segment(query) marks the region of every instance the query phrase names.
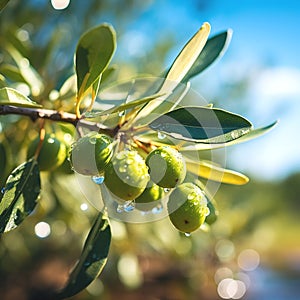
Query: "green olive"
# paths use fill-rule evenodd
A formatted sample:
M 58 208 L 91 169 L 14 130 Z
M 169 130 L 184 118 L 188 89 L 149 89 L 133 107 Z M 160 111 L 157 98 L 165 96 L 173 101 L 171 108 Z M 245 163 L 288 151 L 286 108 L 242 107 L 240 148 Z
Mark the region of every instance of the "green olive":
M 116 155 L 109 163 L 105 169 L 105 178 L 104 182 L 106 186 L 111 192 L 113 194 L 119 198 L 125 200 L 132 200 L 137 198 L 145 189 L 149 180 L 148 169 L 143 158 L 135 151 L 131 150 L 123 150 Z
M 184 159 L 181 153 L 175 149 L 169 146 L 163 146 L 165 147 L 160 147 L 150 152 L 146 159 L 146 163 L 149 168 L 149 172 L 151 180 L 158 185 L 165 188 L 173 188 L 178 185 L 182 183 L 185 177 L 186 173 L 186 167 Z
M 37 160 L 39 167 L 40 171 L 50 171 L 55 169 L 63 163 L 67 156 L 65 144 L 56 138 L 54 134 L 46 134 L 41 147 Z M 27 157 L 29 159 L 34 155 L 40 140 L 41 139 L 37 138 L 31 142 L 28 148 Z
M 169 216 L 170 220 L 175 227 L 180 231 L 186 233 L 190 233 L 196 230 L 204 223 L 205 219 L 209 212 L 207 205 L 207 201 L 204 195 L 198 186 L 192 183 L 188 182 L 180 185 L 173 191 L 169 197 L 168 206 Z
M 113 154 L 112 149 L 112 142 L 111 138 L 106 135 L 95 132 L 91 132 L 81 138 L 77 142 L 73 144 L 70 155 L 70 160 L 74 170 L 78 173 L 84 175 L 97 175 L 103 173 L 106 166 L 109 162 Z
M 146 188 L 145 189 L 141 195 L 135 199 L 135 208 L 139 209 L 143 211 L 147 211 L 157 206 L 159 200 L 160 200 L 165 196 L 165 192 L 163 188 L 155 184 L 151 181 L 149 181 Z

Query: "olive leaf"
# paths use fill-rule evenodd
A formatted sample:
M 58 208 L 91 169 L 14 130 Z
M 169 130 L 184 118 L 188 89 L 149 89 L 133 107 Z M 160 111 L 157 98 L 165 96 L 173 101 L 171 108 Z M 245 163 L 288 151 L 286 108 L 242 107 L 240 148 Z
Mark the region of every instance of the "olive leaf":
M 66 285 L 62 291 L 58 292 L 57 297 L 60 299 L 68 298 L 78 293 L 85 288 L 94 280 L 98 277 L 106 264 L 107 258 L 109 251 L 111 239 L 111 231 L 109 222 L 106 216 L 99 212 L 87 238 L 80 258 L 77 264 L 71 273 L 68 281 Z
M 212 162 L 202 160 L 198 162 L 193 161 L 185 158 L 187 170 L 200 177 L 219 182 L 224 183 L 236 185 L 243 185 L 249 182 L 249 178 L 243 174 L 240 173 L 232 170 L 225 169 L 212 163 Z
M 22 75 L 19 68 L 13 65 L 9 64 L 1 64 L 0 67 L 0 73 L 6 77 L 4 78 L 9 78 L 11 81 L 16 82 L 26 82 L 26 81 Z
M 205 143 L 200 143 L 194 144 L 196 143 L 190 143 L 181 147 L 180 150 L 182 152 L 196 151 L 217 149 L 220 148 L 227 146 L 231 146 L 237 144 L 251 140 L 263 135 L 276 127 L 278 123 L 278 121 L 276 121 L 267 126 L 255 129 L 251 129 L 243 135 L 236 139 L 227 141 L 228 142 L 222 143 L 223 142 L 213 144 Z
M 182 80 L 182 82 L 187 82 L 193 77 L 200 73 L 208 67 L 217 59 L 223 56 L 228 47 L 231 40 L 232 34 L 232 30 L 230 29 L 220 33 L 207 40 L 207 42 L 196 60 L 185 76 Z
M 163 96 L 163 94 L 156 94 L 149 96 L 139 99 L 134 100 L 127 103 L 127 102 L 124 103 L 113 107 L 107 110 L 102 111 L 100 112 L 88 113 L 88 118 L 92 117 L 97 117 L 111 114 L 115 113 L 119 113 L 131 108 L 134 108 L 143 104 L 148 103 Z
M 28 98 L 20 92 L 14 89 L 5 87 L 0 89 L 0 105 L 9 105 L 21 107 L 42 107 L 42 106 Z
M 15 47 L 11 44 L 6 45 L 6 47 L 7 51 L 13 59 L 16 64 L 21 76 L 22 76 L 24 80 L 29 86 L 31 90 L 31 93 L 36 96 L 42 94 L 40 93 L 44 90 L 45 84 L 39 73 L 37 71 L 30 63 L 26 57 L 24 57 L 22 53 Z
M 169 112 L 160 116 L 149 124 L 149 127 L 154 130 L 162 132 L 174 138 L 187 141 L 207 143 L 222 143 L 236 139 L 248 132 L 253 125 L 246 119 L 239 115 L 220 109 L 204 107 L 196 107 L 192 106 L 190 107 L 182 107 Z
M 116 35 L 115 31 L 111 25 L 107 24 L 103 24 L 90 30 L 81 36 L 76 49 L 75 60 L 75 65 L 77 77 L 77 98 L 80 100 L 85 91 L 87 91 L 92 84 L 97 80 L 107 67 L 112 58 L 115 51 L 116 45 Z
M 5 6 L 6 6 L 9 1 L 10 0 L 0 0 L 0 13 L 2 11 Z
M 166 97 L 174 90 L 188 72 L 199 55 L 204 47 L 210 32 L 210 23 L 205 22 L 192 38 L 188 41 L 175 60 L 168 71 L 164 81 L 158 92 L 166 94 Z M 136 120 L 144 117 L 150 114 L 154 109 L 160 105 L 161 103 L 153 102 L 148 104 L 141 110 L 136 119 Z
M 0 233 L 7 232 L 17 227 L 34 209 L 37 203 L 41 188 L 40 179 L 40 174 L 37 162 L 33 159 L 31 159 L 14 169 L 8 178 L 5 186 L 2 191 L 4 193 L 0 205 Z

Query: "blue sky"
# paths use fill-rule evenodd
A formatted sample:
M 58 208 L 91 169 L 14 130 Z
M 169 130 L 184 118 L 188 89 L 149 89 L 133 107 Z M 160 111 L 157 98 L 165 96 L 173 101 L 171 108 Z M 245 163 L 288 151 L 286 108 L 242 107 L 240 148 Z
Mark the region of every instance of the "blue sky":
M 234 1 L 211 0 L 205 10 L 197 10 L 198 1 L 158 0 L 153 2 L 144 11 L 139 13 L 128 29 L 144 33 L 144 42 L 141 47 L 148 43 L 151 37 L 167 35 L 175 32 L 176 45 L 170 55 L 171 60 L 182 46 L 205 21 L 210 22 L 213 34 L 229 28 L 233 29 L 233 38 L 228 51 L 220 61 L 202 74 L 191 86 L 207 98 L 214 97 L 217 93 L 210 92 L 223 83 L 234 81 L 237 76 L 245 76 L 254 73 L 249 83 L 249 92 L 244 96 L 243 103 L 247 101 L 247 111 L 243 114 L 253 122 L 255 127 L 266 125 L 279 118 L 281 123 L 273 132 L 256 140 L 228 149 L 227 163 L 231 167 L 257 177 L 267 179 L 277 179 L 287 176 L 292 172 L 300 171 L 300 141 L 299 137 L 300 125 L 299 117 L 300 109 L 300 40 L 300 1 L 279 1 L 275 0 L 261 1 L 254 0 Z M 222 103 L 222 107 L 238 113 L 242 113 L 240 104 L 231 101 Z M 201 91 L 196 84 L 201 81 Z

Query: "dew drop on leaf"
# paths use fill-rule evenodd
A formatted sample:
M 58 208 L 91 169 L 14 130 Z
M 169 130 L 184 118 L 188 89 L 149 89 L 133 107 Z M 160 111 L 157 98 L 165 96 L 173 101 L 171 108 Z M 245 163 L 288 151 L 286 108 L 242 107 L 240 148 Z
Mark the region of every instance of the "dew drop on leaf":
M 96 144 L 96 138 L 95 137 L 91 137 L 89 140 L 90 143 L 94 145 Z
M 190 237 L 191 235 L 191 233 L 185 233 L 183 234 L 187 237 Z
M 157 135 L 158 137 L 158 139 L 162 140 L 166 138 L 166 134 L 163 133 L 159 131 Z
M 127 165 L 123 166 L 120 166 L 119 171 L 120 173 L 124 173 L 127 172 L 127 168 L 125 166 Z
M 98 176 L 92 176 L 92 178 L 93 182 L 99 185 L 103 183 L 104 181 L 104 176 L 100 175 L 96 175 Z

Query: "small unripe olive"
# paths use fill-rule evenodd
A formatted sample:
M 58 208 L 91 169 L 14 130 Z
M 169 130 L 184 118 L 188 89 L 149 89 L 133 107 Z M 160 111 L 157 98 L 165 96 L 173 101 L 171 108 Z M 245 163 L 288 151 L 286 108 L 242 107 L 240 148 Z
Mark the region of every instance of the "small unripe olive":
M 40 171 L 50 171 L 55 169 L 61 165 L 66 158 L 67 154 L 66 152 L 66 148 L 65 144 L 58 139 L 56 137 L 54 134 L 46 134 L 43 141 L 37 160 Z M 27 155 L 27 159 L 31 158 L 34 155 L 40 140 L 39 136 L 29 144 Z
M 190 233 L 194 231 L 200 227 L 204 223 L 205 219 L 209 212 L 207 205 L 207 201 L 204 195 L 198 186 L 192 183 L 184 183 L 175 188 L 169 197 L 168 205 L 169 217 L 173 225 L 180 231 L 186 233 Z
M 181 153 L 175 149 L 169 146 L 164 146 L 156 149 L 149 153 L 146 159 L 146 163 L 149 168 L 149 172 L 151 180 L 158 185 L 165 188 L 173 188 L 178 185 L 182 183 L 185 177 L 186 173 L 186 166 L 185 161 Z
M 113 194 L 119 198 L 125 200 L 132 200 L 137 198 L 143 192 L 147 185 L 149 178 L 148 169 L 143 158 L 135 151 L 131 150 L 124 150 L 115 155 L 105 169 L 105 178 L 104 182 L 106 186 L 111 192 Z
M 165 195 L 165 192 L 163 188 L 155 184 L 151 181 L 149 181 L 146 188 L 145 189 L 141 195 L 135 199 L 135 208 L 139 209 L 143 211 L 147 211 L 157 206 L 157 202 L 162 199 Z
M 73 144 L 70 154 L 70 159 L 73 169 L 78 173 L 85 175 L 97 175 L 103 173 L 106 166 L 109 162 L 111 158 L 113 153 L 112 148 L 112 142 L 111 138 L 106 135 L 95 132 L 90 132 L 90 133 L 80 138 L 77 142 Z

